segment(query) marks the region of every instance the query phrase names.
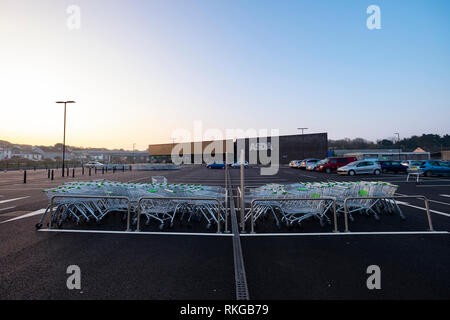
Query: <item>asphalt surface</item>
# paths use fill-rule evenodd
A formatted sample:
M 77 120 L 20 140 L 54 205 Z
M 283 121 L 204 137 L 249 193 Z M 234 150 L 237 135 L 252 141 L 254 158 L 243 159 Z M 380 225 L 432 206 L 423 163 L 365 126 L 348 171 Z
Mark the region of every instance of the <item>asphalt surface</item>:
M 50 181 L 45 170 L 27 171 L 27 184 L 23 184 L 23 172 L 0 172 L 0 299 L 236 299 L 232 236 L 225 234 L 219 235 L 201 224 L 185 225 L 163 230 L 164 234 L 37 232 L 34 227 L 41 215 L 24 216 L 46 207 L 48 200 L 42 190 L 59 185 L 65 181 L 103 179 L 127 182 L 150 182 L 153 175 L 164 175 L 170 183 L 201 183 L 207 185 L 224 185 L 224 170 L 213 170 L 195 166 L 186 166 L 176 171 L 155 171 L 107 172 L 81 176 L 81 169 L 77 170 L 76 177 L 60 177 L 61 172 L 55 173 L 55 181 Z M 450 258 L 448 234 L 355 234 L 355 232 L 392 231 L 427 231 L 428 225 L 423 200 L 407 199 L 400 206 L 406 217 L 405 222 L 395 215 L 382 215 L 380 221 L 357 214 L 349 226 L 352 234 L 332 234 L 332 226 L 321 227 L 314 220 L 297 229 L 278 228 L 269 220 L 257 227 L 257 235 L 244 234 L 240 236 L 250 299 L 450 299 Z M 276 176 L 261 176 L 259 168 L 252 167 L 245 170 L 245 185 L 261 185 L 272 182 L 282 184 L 303 181 L 381 180 L 400 185 L 398 193 L 404 195 L 426 195 L 429 200 L 434 230 L 450 232 L 450 178 L 424 178 L 420 184 L 405 181 L 407 176 L 400 174 L 387 174 L 376 178 L 372 176 L 344 177 L 282 167 Z M 125 231 L 125 223 L 118 217 L 113 216 L 100 225 L 78 226 L 64 226 L 64 229 L 107 230 Z M 82 290 L 68 290 L 66 285 L 68 265 L 77 265 L 81 268 Z M 368 290 L 366 286 L 367 275 L 366 270 L 369 265 L 378 265 L 381 270 L 381 290 Z M 232 187 L 239 186 L 239 169 L 230 169 Z M 176 232 L 199 232 L 199 235 L 181 235 Z M 344 231 L 343 218 L 339 217 L 339 230 Z M 161 231 L 149 225 L 145 231 Z M 323 234 L 312 236 L 311 232 Z

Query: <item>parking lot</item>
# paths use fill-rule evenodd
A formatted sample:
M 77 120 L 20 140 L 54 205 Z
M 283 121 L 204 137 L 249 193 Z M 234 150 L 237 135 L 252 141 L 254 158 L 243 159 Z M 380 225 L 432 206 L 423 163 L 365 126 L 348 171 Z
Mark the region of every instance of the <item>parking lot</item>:
M 161 231 L 150 226 L 143 233 L 126 232 L 122 221 L 112 219 L 100 225 L 82 226 L 70 230 L 36 231 L 35 226 L 48 203 L 47 197 L 41 190 L 57 186 L 67 181 L 102 179 L 124 182 L 150 182 L 152 176 L 164 175 L 170 183 L 182 183 L 224 186 L 225 171 L 201 166 L 184 166 L 178 171 L 119 171 L 82 176 L 79 170 L 74 177 L 61 177 L 61 171 L 55 173 L 55 180 L 50 181 L 45 170 L 27 172 L 27 183 L 23 184 L 23 172 L 0 172 L 0 299 L 7 299 L 197 299 L 236 299 L 238 293 L 236 273 L 245 269 L 245 282 L 249 299 L 448 299 L 450 295 L 450 256 L 449 247 L 450 215 L 450 179 L 439 177 L 421 179 L 421 183 L 407 182 L 405 174 L 384 174 L 378 177 L 370 176 L 349 177 L 281 167 L 276 176 L 261 176 L 258 166 L 245 169 L 245 186 L 259 186 L 269 183 L 287 184 L 298 182 L 379 180 L 399 185 L 398 195 L 425 195 L 429 200 L 431 216 L 435 233 L 427 232 L 428 224 L 424 202 L 418 199 L 401 199 L 400 206 L 407 219 L 403 220 L 396 216 L 384 216 L 378 221 L 358 214 L 349 225 L 350 233 L 345 233 L 343 217 L 338 218 L 339 233 L 332 233 L 332 226 L 319 227 L 313 220 L 294 230 L 283 227 L 279 230 L 269 222 L 257 229 L 255 234 L 236 232 L 236 225 L 229 221 L 230 233 L 218 233 L 203 226 L 179 226 Z M 79 265 L 82 275 L 82 290 L 68 290 L 66 286 L 68 265 Z M 381 290 L 369 290 L 366 285 L 367 276 L 366 270 L 369 265 L 378 265 L 381 270 Z M 239 169 L 229 169 L 230 184 L 235 194 L 240 182 Z M 237 260 L 241 259 L 245 268 L 241 269 Z

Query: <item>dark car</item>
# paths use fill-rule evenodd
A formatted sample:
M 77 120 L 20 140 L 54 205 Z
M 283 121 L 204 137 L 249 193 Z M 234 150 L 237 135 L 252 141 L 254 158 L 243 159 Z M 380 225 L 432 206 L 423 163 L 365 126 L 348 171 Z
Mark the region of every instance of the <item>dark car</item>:
M 379 161 L 379 162 L 381 166 L 382 173 L 391 172 L 397 173 L 402 172 L 406 173 L 408 167 L 404 165 L 399 161 Z
M 205 167 L 212 169 L 221 169 L 225 168 L 225 163 L 211 163 L 213 164 L 209 164 Z

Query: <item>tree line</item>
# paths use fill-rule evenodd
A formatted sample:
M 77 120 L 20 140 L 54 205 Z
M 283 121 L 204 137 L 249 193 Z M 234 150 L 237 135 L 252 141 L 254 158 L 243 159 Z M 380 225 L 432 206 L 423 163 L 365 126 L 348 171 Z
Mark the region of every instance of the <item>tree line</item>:
M 442 150 L 450 150 L 450 135 L 447 134 L 442 136 L 435 134 L 423 134 L 420 136 L 416 136 L 416 135 L 406 138 L 399 140 L 401 141 L 385 139 L 375 141 L 372 141 L 361 138 L 350 139 L 348 138 L 336 140 L 329 140 L 329 148 L 338 149 L 377 149 L 381 148 L 386 149 L 401 149 L 406 152 L 410 152 L 419 147 L 428 152 L 439 152 Z

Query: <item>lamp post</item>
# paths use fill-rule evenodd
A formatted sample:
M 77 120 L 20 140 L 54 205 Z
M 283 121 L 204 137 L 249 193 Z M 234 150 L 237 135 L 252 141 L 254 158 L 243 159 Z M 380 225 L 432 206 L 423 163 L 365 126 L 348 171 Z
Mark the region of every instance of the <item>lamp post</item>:
M 398 151 L 399 149 L 398 154 L 398 158 L 399 162 L 401 160 L 400 157 L 400 136 L 398 132 L 393 134 L 397 135 L 398 139 L 397 138 L 398 147 Z
M 136 160 L 135 151 L 135 147 L 136 143 L 133 143 L 133 163 L 134 165 Z
M 63 145 L 63 149 L 62 168 L 62 177 L 64 177 L 65 173 L 64 174 L 65 164 L 65 142 L 66 124 L 66 105 L 68 104 L 75 103 L 75 101 L 58 101 L 55 103 L 60 104 L 64 104 L 64 130 Z

